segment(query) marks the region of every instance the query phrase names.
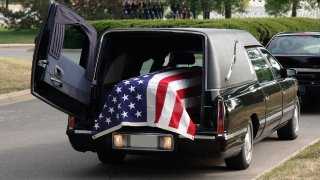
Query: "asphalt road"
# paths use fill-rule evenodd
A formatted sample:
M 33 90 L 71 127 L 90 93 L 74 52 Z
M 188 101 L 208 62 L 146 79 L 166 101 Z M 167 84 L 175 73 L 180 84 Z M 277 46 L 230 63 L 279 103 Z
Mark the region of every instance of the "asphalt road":
M 226 169 L 224 165 L 221 161 L 208 159 L 183 157 L 170 157 L 162 156 L 158 157 L 150 156 L 129 156 L 122 165 L 112 166 L 106 166 L 101 164 L 94 153 L 89 152 L 85 153 L 81 153 L 74 151 L 68 142 L 67 136 L 65 135 L 66 123 L 66 115 L 37 100 L 29 101 L 0 106 L 0 171 L 1 179 L 112 179 L 171 179 L 175 178 L 180 179 L 252 179 L 262 172 L 272 167 L 311 142 L 320 137 L 320 117 L 319 104 L 315 104 L 304 106 L 304 110 L 301 116 L 301 130 L 298 139 L 294 141 L 278 141 L 275 134 L 265 140 L 254 145 L 253 161 L 249 169 L 242 171 L 233 171 Z
M 32 60 L 33 54 L 33 48 L 31 47 L 11 47 L 9 48 L 0 48 L 0 57 L 11 58 L 23 60 Z
M 12 58 L 20 60 L 26 60 L 31 61 L 33 57 L 34 49 L 34 47 L 9 47 L 11 48 L 4 47 L 0 47 L 0 58 Z M 62 55 L 63 55 L 74 61 L 78 63 L 79 59 L 80 61 L 81 50 L 77 49 L 63 49 L 62 51 Z

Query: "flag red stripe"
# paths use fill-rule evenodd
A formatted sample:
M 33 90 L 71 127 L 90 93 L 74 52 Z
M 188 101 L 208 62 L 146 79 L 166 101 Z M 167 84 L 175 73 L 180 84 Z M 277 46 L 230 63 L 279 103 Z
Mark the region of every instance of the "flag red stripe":
M 184 73 L 171 76 L 165 78 L 161 80 L 160 81 L 157 88 L 156 97 L 156 110 L 155 119 L 155 123 L 158 123 L 162 112 L 167 90 L 169 83 L 174 81 L 184 79 L 188 79 L 198 75 L 202 73 L 200 72 L 194 72 L 190 73 L 190 72 L 188 73 Z
M 189 98 L 190 97 L 199 96 L 199 95 L 201 92 L 201 87 L 197 86 L 193 86 L 195 87 L 190 87 L 185 89 L 181 89 L 177 91 L 177 96 L 181 99 Z
M 181 117 L 183 113 L 184 108 L 182 103 L 178 96 L 176 96 L 175 104 L 174 106 L 173 113 L 172 113 L 169 125 L 170 127 L 178 129 L 181 118 Z
M 187 134 L 189 134 L 193 136 L 195 135 L 196 128 L 194 122 L 193 124 L 191 119 L 190 118 L 189 128 L 188 126 Z

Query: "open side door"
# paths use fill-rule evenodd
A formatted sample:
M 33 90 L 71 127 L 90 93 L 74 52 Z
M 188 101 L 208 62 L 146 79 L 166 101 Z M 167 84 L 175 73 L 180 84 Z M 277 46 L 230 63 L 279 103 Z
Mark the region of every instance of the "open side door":
M 90 102 L 90 98 L 92 82 L 94 72 L 96 57 L 97 35 L 95 29 L 73 11 L 62 5 L 55 2 L 49 5 L 48 13 L 38 37 L 34 54 L 33 61 L 31 83 L 31 93 L 49 104 L 68 114 L 79 116 L 84 113 Z M 80 63 L 75 62 L 62 54 L 62 49 L 65 37 L 65 27 L 66 25 L 70 26 L 78 31 L 83 37 L 85 41 L 81 54 Z

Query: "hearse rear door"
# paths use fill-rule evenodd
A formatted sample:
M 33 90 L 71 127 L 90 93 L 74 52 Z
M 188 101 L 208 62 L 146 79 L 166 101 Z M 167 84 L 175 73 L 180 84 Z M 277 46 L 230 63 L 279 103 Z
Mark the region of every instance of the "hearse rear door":
M 37 39 L 33 60 L 31 83 L 31 93 L 51 105 L 68 114 L 80 116 L 88 106 L 90 102 L 90 98 L 92 82 L 94 72 L 96 57 L 97 35 L 95 29 L 79 16 L 71 10 L 60 4 L 55 2 L 50 4 L 47 15 Z M 76 62 L 62 54 L 62 48 L 65 41 L 66 27 L 67 25 L 74 29 L 81 34 L 85 42 L 82 47 L 80 62 Z

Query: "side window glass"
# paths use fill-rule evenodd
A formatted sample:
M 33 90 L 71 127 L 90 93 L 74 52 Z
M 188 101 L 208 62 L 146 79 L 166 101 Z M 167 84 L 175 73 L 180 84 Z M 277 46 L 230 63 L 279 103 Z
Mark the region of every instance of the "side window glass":
M 261 51 L 266 59 L 269 61 L 272 67 L 272 69 L 275 75 L 276 79 L 280 79 L 282 78 L 281 73 L 281 67 L 280 65 L 274 57 L 267 51 L 263 49 L 261 49 Z
M 264 58 L 257 49 L 249 49 L 251 50 L 247 50 L 248 55 L 250 59 L 256 73 L 259 83 L 263 83 L 268 82 L 273 80 L 273 75 L 269 66 Z
M 144 75 L 149 73 L 154 62 L 154 60 L 152 59 L 148 59 L 150 60 L 145 61 L 142 65 L 140 72 L 140 75 Z
M 63 46 L 61 50 L 61 55 L 78 64 L 85 68 L 86 67 L 86 63 L 83 59 L 82 61 L 82 55 L 83 51 L 82 51 L 86 45 L 85 46 L 86 42 L 84 35 L 78 31 L 78 30 L 73 27 L 69 25 L 65 25 L 65 33 Z
M 185 64 L 182 60 L 181 62 L 176 64 L 176 67 L 203 67 L 203 53 L 200 51 L 194 51 L 196 52 L 192 52 L 195 59 L 194 63 L 193 64 L 189 64 L 187 63 Z M 168 66 L 170 63 L 170 56 L 173 54 L 169 53 L 166 57 L 163 66 Z
M 194 53 L 195 57 L 195 64 L 191 66 L 193 66 L 203 67 L 203 56 L 202 52 L 197 52 L 199 53 Z

